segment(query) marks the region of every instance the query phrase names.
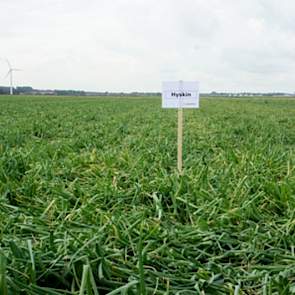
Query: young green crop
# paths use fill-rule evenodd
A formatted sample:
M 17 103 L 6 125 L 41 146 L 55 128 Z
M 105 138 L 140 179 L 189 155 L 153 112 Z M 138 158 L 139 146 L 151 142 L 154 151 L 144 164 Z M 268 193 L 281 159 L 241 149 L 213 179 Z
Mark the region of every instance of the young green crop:
M 202 99 L 200 110 L 184 110 L 184 175 L 179 177 L 176 170 L 176 136 L 177 110 L 162 110 L 160 98 L 133 98 L 45 97 L 1 96 L 0 102 L 0 294 L 220 294 L 295 294 L 295 100 L 258 98 L 246 99 Z

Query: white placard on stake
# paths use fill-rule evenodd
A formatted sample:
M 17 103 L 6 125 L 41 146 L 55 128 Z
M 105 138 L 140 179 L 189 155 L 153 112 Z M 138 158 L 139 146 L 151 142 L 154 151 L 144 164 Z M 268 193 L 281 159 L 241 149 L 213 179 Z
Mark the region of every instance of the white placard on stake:
M 183 130 L 183 108 L 199 108 L 199 82 L 195 81 L 171 81 L 167 82 L 162 82 L 162 108 L 178 108 L 178 121 L 177 144 L 177 167 L 179 174 L 182 174 L 182 152 Z
M 199 108 L 199 82 L 195 81 L 168 81 L 162 83 L 162 108 Z

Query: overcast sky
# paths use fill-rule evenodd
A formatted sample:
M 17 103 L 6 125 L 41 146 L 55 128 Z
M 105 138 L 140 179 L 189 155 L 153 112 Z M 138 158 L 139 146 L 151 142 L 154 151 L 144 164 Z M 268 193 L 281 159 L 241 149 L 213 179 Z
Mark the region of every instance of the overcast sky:
M 101 91 L 160 91 L 162 80 L 200 80 L 201 91 L 295 91 L 295 0 L 289 0 L 59 0 L 0 0 L 0 57 L 8 58 L 14 66 L 24 71 L 15 73 L 15 81 L 17 85 L 29 85 L 35 88 L 96 90 Z M 0 85 L 8 85 L 8 80 L 3 78 L 7 70 L 7 65 L 1 60 L 0 65 Z

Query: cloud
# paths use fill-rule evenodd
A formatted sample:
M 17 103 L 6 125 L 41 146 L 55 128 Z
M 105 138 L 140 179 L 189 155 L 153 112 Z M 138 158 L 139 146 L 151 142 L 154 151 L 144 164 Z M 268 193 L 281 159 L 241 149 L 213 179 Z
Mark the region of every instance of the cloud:
M 185 0 L 181 1 L 171 0 L 115 0 L 111 1 L 101 0 L 49 0 L 45 1 L 33 0 L 1 0 L 0 5 L 0 56 L 8 57 L 14 65 L 25 70 L 16 74 L 16 83 L 23 85 L 31 85 L 37 88 L 67 88 L 92 90 L 127 91 L 137 90 L 148 91 L 160 91 L 161 80 L 200 79 L 202 91 L 221 90 L 233 91 L 238 90 L 271 91 L 275 90 L 294 91 L 295 87 L 292 79 L 294 75 L 295 29 L 294 21 L 295 3 L 291 0 L 247 0 Z M 0 76 L 6 72 L 6 65 L 0 62 Z

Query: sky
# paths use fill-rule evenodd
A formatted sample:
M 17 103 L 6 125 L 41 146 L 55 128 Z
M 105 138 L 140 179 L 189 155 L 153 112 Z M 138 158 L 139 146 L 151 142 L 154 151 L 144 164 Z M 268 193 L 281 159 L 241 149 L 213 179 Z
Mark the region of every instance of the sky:
M 93 91 L 161 91 L 161 82 L 169 80 L 199 80 L 201 92 L 220 91 L 236 92 L 243 91 L 271 92 L 276 91 L 295 92 L 295 0 L 289 0 L 110 0 L 0 0 L 0 58 L 8 58 L 13 67 L 23 69 L 14 74 L 15 85 L 25 85 L 40 89 L 79 89 Z M 0 59 L 0 85 L 8 85 L 9 81 L 3 78 L 8 70 L 5 61 Z

